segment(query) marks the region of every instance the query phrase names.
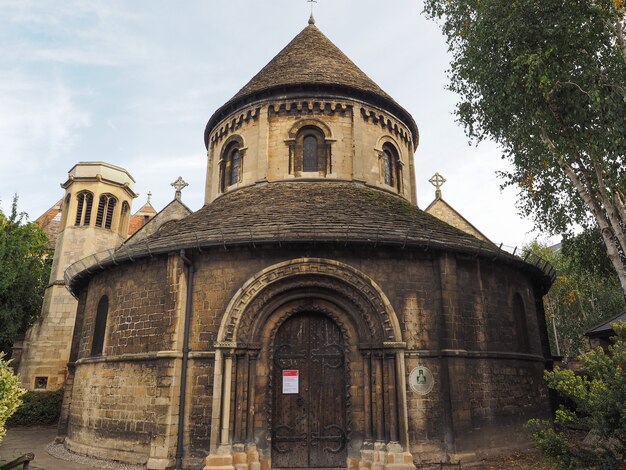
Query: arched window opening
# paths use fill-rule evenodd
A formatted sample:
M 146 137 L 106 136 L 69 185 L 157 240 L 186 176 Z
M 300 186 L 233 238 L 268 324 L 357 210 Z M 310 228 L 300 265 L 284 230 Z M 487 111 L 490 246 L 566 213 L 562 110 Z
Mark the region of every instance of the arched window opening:
M 394 183 L 393 172 L 393 156 L 389 150 L 386 149 L 382 152 L 384 153 L 383 158 L 383 173 L 384 183 L 392 187 Z
M 240 176 L 241 154 L 238 148 L 235 148 L 231 153 L 231 160 L 229 180 L 229 184 L 231 185 L 238 184 Z
M 306 135 L 303 140 L 303 171 L 307 172 L 318 171 L 318 143 L 317 138 L 313 135 Z
M 243 172 L 243 151 L 239 142 L 235 141 L 225 147 L 221 163 L 221 182 L 220 186 L 223 193 L 225 191 L 231 186 L 238 184 L 241 180 Z
M 98 304 L 95 320 L 93 338 L 91 352 L 91 356 L 98 356 L 102 355 L 103 351 L 106 329 L 108 310 L 108 297 L 106 296 L 102 296 Z
M 319 128 L 312 126 L 306 126 L 299 130 L 294 142 L 296 147 L 292 147 L 293 160 L 290 164 L 290 172 L 292 168 L 297 177 L 302 172 L 310 173 L 315 172 L 320 175 L 324 175 L 331 171 L 328 155 L 326 142 L 324 134 Z
M 401 192 L 402 188 L 402 169 L 398 151 L 394 146 L 386 142 L 383 146 L 381 156 L 381 170 L 382 182 L 386 185 L 393 187 L 396 191 Z
M 91 213 L 93 200 L 93 194 L 87 191 L 83 191 L 76 194 L 77 206 L 76 217 L 75 222 L 75 226 L 88 226 L 90 222 Z
M 518 350 L 520 352 L 529 352 L 530 345 L 529 344 L 529 339 L 525 308 L 523 300 L 520 294 L 516 293 L 513 297 L 513 310 L 515 333 L 514 337 L 516 338 Z
M 106 194 L 100 196 L 97 214 L 96 223 L 96 227 L 103 227 L 109 229 L 111 229 L 114 210 L 117 202 L 117 199 L 111 195 Z

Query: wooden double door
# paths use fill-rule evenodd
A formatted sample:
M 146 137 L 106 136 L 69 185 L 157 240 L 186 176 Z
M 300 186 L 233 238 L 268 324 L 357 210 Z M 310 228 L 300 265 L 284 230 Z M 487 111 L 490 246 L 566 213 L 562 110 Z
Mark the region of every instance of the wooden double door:
M 301 313 L 291 317 L 283 323 L 276 334 L 274 350 L 272 414 L 272 467 L 277 468 L 314 468 L 345 467 L 347 462 L 346 395 L 347 370 L 342 333 L 337 324 L 330 318 L 317 313 Z

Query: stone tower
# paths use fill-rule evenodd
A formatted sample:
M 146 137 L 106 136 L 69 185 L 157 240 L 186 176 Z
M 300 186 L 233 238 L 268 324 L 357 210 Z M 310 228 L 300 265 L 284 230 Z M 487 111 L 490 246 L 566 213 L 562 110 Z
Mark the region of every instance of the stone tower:
M 28 389 L 43 390 L 54 390 L 63 387 L 70 348 L 70 339 L 73 333 L 77 302 L 65 286 L 64 271 L 69 265 L 94 253 L 117 248 L 126 239 L 132 200 L 138 195 L 133 191 L 134 179 L 125 169 L 102 162 L 79 162 L 69 172 L 67 181 L 61 185 L 65 192 L 62 209 L 62 216 L 49 283 L 44 295 L 41 319 L 27 331 L 19 371 L 23 385 Z

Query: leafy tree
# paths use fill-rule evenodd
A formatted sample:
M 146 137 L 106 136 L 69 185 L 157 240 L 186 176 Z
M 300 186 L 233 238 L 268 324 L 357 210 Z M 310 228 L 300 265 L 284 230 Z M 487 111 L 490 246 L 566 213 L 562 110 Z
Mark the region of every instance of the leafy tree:
M 559 470 L 579 469 L 616 470 L 624 468 L 626 452 L 626 322 L 618 322 L 612 325 L 616 333 L 613 345 L 608 347 L 608 354 L 601 347 L 579 357 L 585 368 L 586 375 L 578 375 L 570 370 L 564 370 L 557 367 L 554 371 L 545 373 L 548 386 L 574 402 L 575 411 L 562 407 L 557 411 L 554 423 L 544 420 L 530 420 L 528 426 L 534 439 L 548 460 L 554 463 Z M 585 439 L 581 441 L 581 435 L 571 429 L 590 431 Z
M 15 376 L 7 361 L 3 361 L 4 353 L 0 352 L 0 444 L 6 432 L 5 425 L 8 418 L 15 412 L 22 402 L 21 397 L 25 392 L 19 385 L 19 378 Z
M 43 291 L 48 281 L 50 270 L 46 257 L 48 242 L 45 234 L 36 223 L 24 223 L 27 215 L 17 212 L 17 195 L 13 200 L 10 214 L 8 218 L 0 209 L 0 351 L 9 352 L 17 335 L 24 333 L 40 314 L 42 302 Z
M 623 293 L 626 295 L 625 236 L 626 150 L 626 8 L 624 0 L 425 0 L 425 11 L 428 16 L 440 21 L 452 55 L 449 88 L 461 96 L 455 113 L 472 140 L 493 139 L 503 148 L 503 157 L 512 162 L 512 170 L 500 173 L 505 179 L 503 186 L 516 185 L 520 190 L 519 207 L 525 215 L 533 215 L 538 228 L 554 233 L 563 233 L 576 224 L 586 227 L 597 226 L 613 268 L 617 272 Z
M 558 337 L 558 348 L 556 347 L 554 335 L 550 335 L 553 352 L 558 352 L 566 361 L 582 352 L 582 340 L 584 332 L 601 322 L 614 316 L 625 308 L 624 299 L 619 282 L 603 248 L 601 238 L 597 230 L 589 230 L 577 235 L 564 238 L 560 251 L 552 249 L 536 241 L 524 248 L 548 261 L 557 269 L 557 276 L 550 290 L 544 298 L 549 330 L 555 329 Z

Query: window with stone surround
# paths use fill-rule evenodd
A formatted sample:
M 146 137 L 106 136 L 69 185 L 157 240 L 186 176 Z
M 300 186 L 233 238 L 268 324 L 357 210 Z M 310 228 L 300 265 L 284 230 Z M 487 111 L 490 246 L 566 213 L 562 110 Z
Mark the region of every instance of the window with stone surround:
M 105 295 L 100 298 L 98 303 L 94 327 L 94 331 L 91 352 L 91 356 L 98 356 L 102 355 L 103 351 L 106 329 L 108 313 L 108 297 Z
M 515 293 L 513 297 L 513 310 L 515 334 L 518 352 L 529 353 L 529 339 L 526 315 L 523 299 L 519 293 Z
M 295 175 L 300 175 L 303 173 L 314 173 L 319 176 L 324 176 L 329 170 L 328 168 L 327 147 L 324 134 L 320 129 L 314 126 L 306 126 L 299 131 L 295 139 L 295 153 L 293 161 L 293 167 Z
M 398 192 L 402 192 L 402 167 L 397 149 L 390 143 L 385 143 L 382 148 L 382 152 L 380 152 L 380 168 L 381 182 L 388 186 L 393 187 Z
M 75 224 L 75 226 L 86 226 L 90 225 L 90 221 L 93 201 L 93 194 L 88 191 L 82 191 L 76 194 L 77 206 Z
M 104 194 L 100 196 L 99 201 L 96 220 L 96 226 L 102 228 L 111 229 L 113 218 L 115 208 L 117 203 L 117 199 L 110 194 Z
M 224 146 L 224 148 L 220 162 L 220 188 L 222 192 L 226 191 L 229 187 L 234 186 L 241 182 L 243 173 L 243 162 L 244 150 L 241 138 L 237 136 L 230 138 L 231 142 L 227 142 Z

